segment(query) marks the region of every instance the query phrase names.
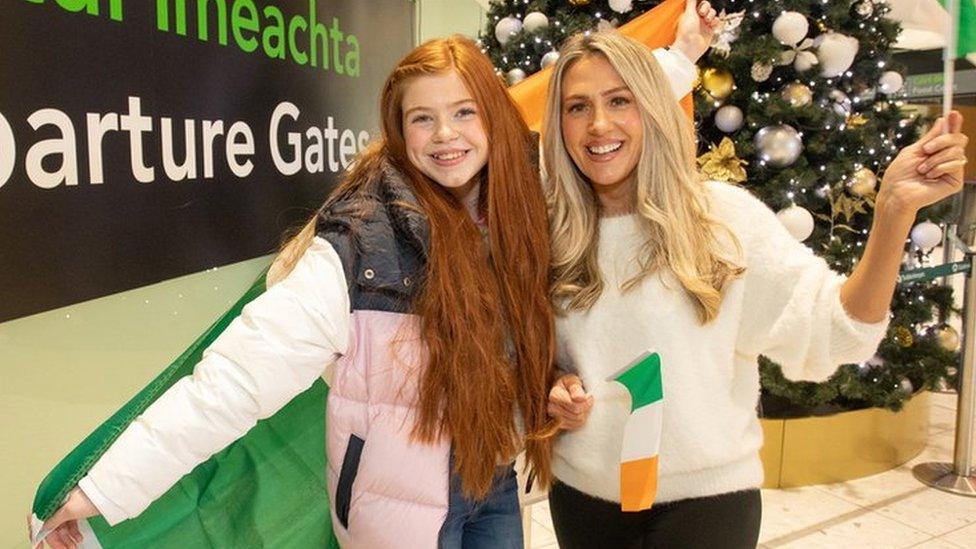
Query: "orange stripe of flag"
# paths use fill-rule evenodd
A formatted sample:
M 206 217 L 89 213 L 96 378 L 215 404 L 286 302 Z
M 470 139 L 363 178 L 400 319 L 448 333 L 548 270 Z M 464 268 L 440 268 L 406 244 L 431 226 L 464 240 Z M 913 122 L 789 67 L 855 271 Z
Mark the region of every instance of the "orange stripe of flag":
M 650 509 L 654 502 L 657 490 L 658 455 L 653 457 L 625 462 L 621 463 L 620 473 L 621 483 L 621 509 L 625 512 L 635 512 Z
M 686 0 L 666 0 L 657 6 L 619 28 L 621 33 L 637 40 L 653 49 L 670 45 L 675 39 L 678 20 L 684 11 Z M 552 67 L 539 71 L 509 89 L 510 94 L 519 108 L 526 123 L 532 131 L 540 132 L 542 119 L 545 108 L 545 101 Z M 690 119 L 692 115 L 692 97 L 689 93 L 679 102 Z

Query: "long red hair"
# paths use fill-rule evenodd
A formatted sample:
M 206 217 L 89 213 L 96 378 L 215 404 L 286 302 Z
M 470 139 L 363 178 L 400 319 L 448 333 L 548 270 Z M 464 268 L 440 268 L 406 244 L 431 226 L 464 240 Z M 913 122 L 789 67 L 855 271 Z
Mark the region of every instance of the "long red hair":
M 420 381 L 417 423 L 413 435 L 422 442 L 433 442 L 443 435 L 451 437 L 456 471 L 460 474 L 465 495 L 482 498 L 488 494 L 499 459 L 513 459 L 524 439 L 528 467 L 544 486 L 551 481 L 551 437 L 556 430 L 546 411 L 548 393 L 554 378 L 554 320 L 549 298 L 549 238 L 546 208 L 535 158 L 538 145 L 487 58 L 471 40 L 460 36 L 431 40 L 409 52 L 390 73 L 380 97 L 382 139 L 363 152 L 332 197 L 345 196 L 368 184 L 385 160 L 405 175 L 430 226 L 430 249 L 423 286 L 413 304 L 430 361 Z M 407 158 L 402 121 L 402 99 L 406 88 L 414 78 L 451 70 L 456 71 L 473 97 L 490 143 L 487 163 L 481 172 L 479 209 L 489 228 L 489 254 L 484 254 L 484 239 L 465 207 L 455 197 L 412 165 Z M 520 440 L 515 408 L 519 409 L 526 436 Z M 308 241 L 315 232 L 311 223 L 302 231 Z M 286 261 L 296 261 L 298 253 L 280 254 Z

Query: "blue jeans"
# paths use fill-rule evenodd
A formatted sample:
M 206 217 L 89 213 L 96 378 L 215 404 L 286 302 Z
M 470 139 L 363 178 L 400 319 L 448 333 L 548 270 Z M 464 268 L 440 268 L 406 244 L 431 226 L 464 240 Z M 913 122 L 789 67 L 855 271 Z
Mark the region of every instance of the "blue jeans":
M 450 481 L 449 504 L 447 516 L 439 534 L 439 549 L 524 549 L 522 524 L 518 498 L 518 489 L 515 470 L 511 465 L 498 468 L 493 484 L 487 497 L 482 500 L 469 500 L 462 494 L 460 477 L 454 472 L 452 462 L 452 471 Z

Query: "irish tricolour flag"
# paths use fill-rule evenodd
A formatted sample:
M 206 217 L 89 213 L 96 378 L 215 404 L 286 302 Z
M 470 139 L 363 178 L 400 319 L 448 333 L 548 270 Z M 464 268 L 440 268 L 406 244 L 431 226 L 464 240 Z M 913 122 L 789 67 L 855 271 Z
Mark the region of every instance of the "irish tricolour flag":
M 625 513 L 649 509 L 653 505 L 657 490 L 658 456 L 661 436 L 664 403 L 660 356 L 656 353 L 645 352 L 620 372 L 607 380 L 621 383 L 628 391 L 631 397 L 631 414 L 626 423 L 622 443 L 620 473 L 621 485 L 621 508 Z
M 325 406 L 328 387 L 320 379 L 309 390 L 295 398 L 276 414 L 260 422 L 244 436 L 194 469 L 137 517 L 111 527 L 100 516 L 79 523 L 84 539 L 82 549 L 139 548 L 146 547 L 165 549 L 241 547 L 268 547 L 303 549 L 309 547 L 338 548 L 332 529 L 325 474 Z M 263 276 L 238 302 L 154 380 L 86 438 L 55 467 L 39 486 L 32 508 L 32 540 L 36 545 L 46 534 L 41 525 L 61 506 L 66 496 L 128 425 L 178 380 L 192 373 L 204 350 L 222 333 L 246 304 L 265 291 Z

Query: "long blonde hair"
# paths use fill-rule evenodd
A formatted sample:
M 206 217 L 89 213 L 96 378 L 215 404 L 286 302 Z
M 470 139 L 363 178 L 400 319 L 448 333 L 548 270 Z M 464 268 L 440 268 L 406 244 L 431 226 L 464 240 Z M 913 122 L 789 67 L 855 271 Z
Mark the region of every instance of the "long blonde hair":
M 647 47 L 613 31 L 573 36 L 563 47 L 550 81 L 544 124 L 544 160 L 547 176 L 547 195 L 550 217 L 553 277 L 550 293 L 560 312 L 589 309 L 600 296 L 604 286 L 597 260 L 597 248 L 600 208 L 595 193 L 573 162 L 562 139 L 561 114 L 562 86 L 566 71 L 584 56 L 600 55 L 610 63 L 634 95 L 641 114 L 644 137 L 634 185 L 634 210 L 647 241 L 637 257 L 639 272 L 623 284 L 623 290 L 630 290 L 646 277 L 665 267 L 672 273 L 696 306 L 702 324 L 716 318 L 726 286 L 744 271 L 729 254 L 741 254 L 737 239 L 725 226 L 710 215 L 708 194 L 695 167 L 695 145 L 690 122 L 680 109 L 666 76 Z

